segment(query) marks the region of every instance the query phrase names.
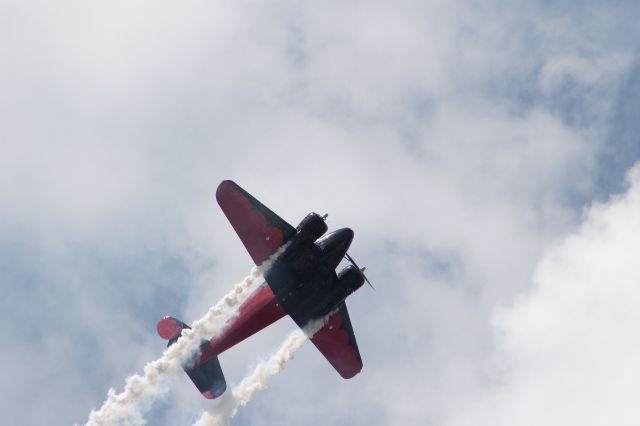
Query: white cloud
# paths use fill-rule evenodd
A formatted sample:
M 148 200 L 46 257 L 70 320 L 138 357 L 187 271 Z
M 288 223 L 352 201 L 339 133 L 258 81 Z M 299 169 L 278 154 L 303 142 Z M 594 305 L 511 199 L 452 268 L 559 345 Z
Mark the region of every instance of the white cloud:
M 546 253 L 536 270 L 533 289 L 517 298 L 512 306 L 499 312 L 496 321 L 502 351 L 496 361 L 502 364 L 498 370 L 504 372 L 500 383 L 471 404 L 453 415 L 450 424 L 532 425 L 601 424 L 633 425 L 638 422 L 636 396 L 640 377 L 640 346 L 639 339 L 640 267 L 636 257 L 640 246 L 640 165 L 630 171 L 628 191 L 604 204 L 597 204 L 590 208 L 579 230 L 563 240 Z

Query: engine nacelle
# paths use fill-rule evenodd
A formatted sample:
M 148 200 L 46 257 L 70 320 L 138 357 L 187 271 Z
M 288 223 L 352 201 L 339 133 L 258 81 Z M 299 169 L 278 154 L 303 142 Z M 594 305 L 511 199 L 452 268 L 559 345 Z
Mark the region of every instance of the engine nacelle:
M 350 295 L 364 284 L 364 277 L 358 268 L 352 265 L 351 264 L 338 273 L 338 279 L 335 284 L 324 296 L 321 302 L 318 303 L 315 308 L 316 310 L 310 314 L 313 319 L 327 314 L 340 305 Z
M 337 307 L 350 295 L 362 286 L 364 282 L 364 277 L 361 271 L 353 265 L 349 265 L 340 271 L 338 275 L 338 279 L 329 291 L 324 294 L 314 307 L 311 312 L 307 312 L 311 318 L 317 318 L 325 315 L 333 310 Z
M 341 289 L 345 294 L 345 298 L 354 292 L 362 286 L 365 282 L 363 274 L 358 268 L 353 265 L 348 265 L 338 273 L 338 280 L 337 287 Z
M 312 212 L 307 215 L 300 223 L 297 228 L 297 232 L 301 236 L 303 240 L 310 241 L 308 240 L 314 241 L 316 240 L 326 233 L 328 229 L 327 225 L 323 217 L 317 214 Z

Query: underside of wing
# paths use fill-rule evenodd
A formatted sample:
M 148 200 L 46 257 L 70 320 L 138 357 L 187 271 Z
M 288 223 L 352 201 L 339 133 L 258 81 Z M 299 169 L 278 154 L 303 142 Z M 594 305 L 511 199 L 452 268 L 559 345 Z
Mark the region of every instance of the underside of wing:
M 256 264 L 259 265 L 274 253 L 295 234 L 295 229 L 234 182 L 226 179 L 217 187 L 216 198 L 221 208 Z
M 351 378 L 360 372 L 363 365 L 346 305 L 343 301 L 337 311 L 330 316 L 327 322 L 311 339 L 314 344 L 342 377 L 346 379 Z

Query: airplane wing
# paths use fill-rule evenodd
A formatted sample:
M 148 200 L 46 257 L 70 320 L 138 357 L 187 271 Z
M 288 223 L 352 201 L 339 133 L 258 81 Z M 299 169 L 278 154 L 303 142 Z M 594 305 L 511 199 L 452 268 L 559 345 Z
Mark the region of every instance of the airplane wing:
M 343 378 L 348 379 L 354 376 L 360 372 L 363 365 L 345 302 L 342 303 L 336 312 L 330 316 L 327 322 L 311 339 L 313 343 Z
M 296 230 L 290 225 L 262 204 L 234 182 L 230 180 L 225 180 L 217 187 L 216 198 L 221 208 L 257 266 L 274 253 L 295 234 Z

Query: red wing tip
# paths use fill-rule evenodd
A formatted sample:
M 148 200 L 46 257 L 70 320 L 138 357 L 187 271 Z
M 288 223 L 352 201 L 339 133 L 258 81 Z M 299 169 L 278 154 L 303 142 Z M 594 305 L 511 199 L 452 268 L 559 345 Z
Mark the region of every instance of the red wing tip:
M 343 371 L 339 371 L 339 374 L 345 379 L 350 379 L 354 377 L 361 372 L 362 368 L 362 366 L 361 364 L 357 370 Z
M 168 316 L 164 316 L 157 324 L 157 331 L 159 336 L 164 339 L 167 340 L 171 339 L 179 335 L 182 329 L 175 318 Z
M 209 390 L 202 392 L 202 395 L 207 399 L 211 399 L 209 400 L 215 399 L 219 397 L 224 393 L 226 389 L 226 384 L 225 386 L 221 388 L 214 391 Z
M 218 186 L 217 190 L 216 191 L 216 198 L 219 202 L 224 192 L 237 186 L 234 181 L 230 180 L 223 180 Z

